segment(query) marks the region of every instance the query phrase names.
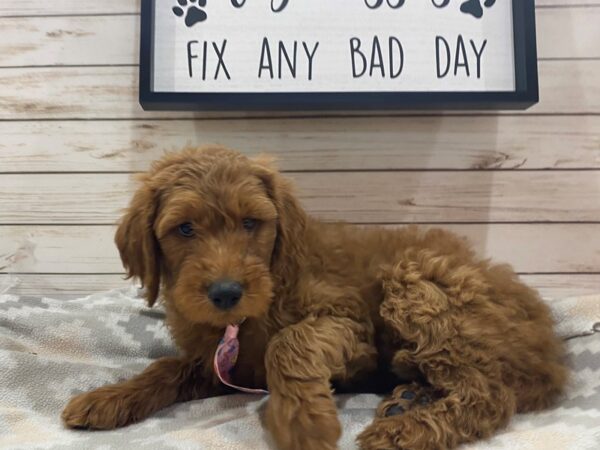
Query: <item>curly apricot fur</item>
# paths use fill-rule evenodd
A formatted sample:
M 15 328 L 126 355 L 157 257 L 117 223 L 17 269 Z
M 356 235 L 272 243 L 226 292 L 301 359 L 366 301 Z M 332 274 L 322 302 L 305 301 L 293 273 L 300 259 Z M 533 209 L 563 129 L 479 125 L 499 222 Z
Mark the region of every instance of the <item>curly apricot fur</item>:
M 331 391 L 331 385 L 345 389 L 376 383 L 386 375 L 397 377 L 395 384 L 417 382 L 438 393 L 434 401 L 389 418 L 382 413 L 394 400 L 394 393 L 383 404 L 372 424 L 357 439 L 363 449 L 443 449 L 490 436 L 506 425 L 514 414 L 548 407 L 561 394 L 567 378 L 561 341 L 554 335 L 551 314 L 536 292 L 522 284 L 509 266 L 499 266 L 477 259 L 465 241 L 444 230 L 361 228 L 348 225 L 324 223 L 308 217 L 293 194 L 291 184 L 265 160 L 253 160 L 219 146 L 167 154 L 141 177 L 141 184 L 118 228 L 115 240 L 129 276 L 139 278 L 145 286 L 150 306 L 160 297 L 167 311 L 167 321 L 181 356 L 159 360 L 134 379 L 75 397 L 62 414 L 67 426 L 106 429 L 128 425 L 174 403 L 226 393 L 212 371 L 212 358 L 225 326 L 246 319 L 240 330 L 241 354 L 232 379 L 236 384 L 271 390 L 265 421 L 281 449 L 335 449 L 341 432 Z M 245 288 L 240 303 L 229 311 L 218 310 L 205 294 L 210 283 L 224 277 L 238 280 Z M 177 226 L 191 222 L 195 233 L 190 239 L 177 234 Z M 248 217 L 259 220 L 259 227 L 249 232 L 240 225 Z

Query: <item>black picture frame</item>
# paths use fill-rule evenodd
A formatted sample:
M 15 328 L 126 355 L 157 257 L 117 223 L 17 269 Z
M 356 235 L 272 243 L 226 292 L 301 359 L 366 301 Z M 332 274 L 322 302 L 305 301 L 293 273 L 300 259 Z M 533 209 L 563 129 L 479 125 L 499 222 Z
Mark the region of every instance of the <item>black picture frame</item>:
M 368 92 L 260 93 L 171 93 L 152 91 L 152 65 L 154 0 L 141 0 L 141 28 L 139 82 L 139 101 L 144 110 L 186 111 L 349 111 L 454 110 L 466 109 L 475 110 L 523 110 L 539 102 L 539 94 L 536 39 L 535 0 L 512 0 L 514 36 L 515 74 L 515 91 L 507 92 Z

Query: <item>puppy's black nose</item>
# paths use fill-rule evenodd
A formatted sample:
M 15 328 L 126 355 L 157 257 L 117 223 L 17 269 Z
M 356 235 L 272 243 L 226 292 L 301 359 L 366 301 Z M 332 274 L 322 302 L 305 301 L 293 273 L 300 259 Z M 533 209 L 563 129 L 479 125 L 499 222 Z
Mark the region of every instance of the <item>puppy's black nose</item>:
M 208 297 L 216 307 L 223 310 L 227 310 L 233 308 L 238 303 L 242 296 L 243 290 L 241 284 L 235 281 L 225 279 L 217 281 L 211 284 L 208 289 Z

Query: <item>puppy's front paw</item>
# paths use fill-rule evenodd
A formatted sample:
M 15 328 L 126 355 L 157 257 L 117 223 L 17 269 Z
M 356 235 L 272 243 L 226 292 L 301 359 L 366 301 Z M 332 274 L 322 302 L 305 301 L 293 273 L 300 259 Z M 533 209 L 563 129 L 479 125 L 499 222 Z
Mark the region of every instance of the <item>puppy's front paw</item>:
M 274 437 L 279 448 L 283 450 L 337 450 L 337 442 L 341 435 L 341 427 L 337 416 L 336 407 L 331 395 L 306 397 L 288 396 L 272 392 L 267 406 L 266 417 L 267 425 Z
M 136 417 L 125 392 L 121 392 L 118 388 L 108 387 L 104 387 L 91 392 L 86 393 L 76 396 L 69 401 L 62 414 L 62 419 L 65 425 L 70 428 L 77 428 L 103 430 L 108 430 L 122 427 L 136 421 Z

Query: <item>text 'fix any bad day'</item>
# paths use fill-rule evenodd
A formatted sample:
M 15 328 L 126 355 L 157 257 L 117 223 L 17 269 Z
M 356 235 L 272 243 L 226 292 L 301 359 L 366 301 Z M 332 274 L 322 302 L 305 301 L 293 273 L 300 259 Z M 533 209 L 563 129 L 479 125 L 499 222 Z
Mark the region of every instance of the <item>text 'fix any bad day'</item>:
M 331 75 L 319 69 L 319 54 L 325 46 L 320 41 L 272 41 L 265 37 L 256 51 L 256 63 L 250 73 L 260 80 L 301 80 L 311 81 L 319 77 Z M 405 48 L 400 38 L 395 36 L 382 37 L 374 36 L 368 40 L 355 37 L 348 38 L 347 68 L 342 68 L 354 79 L 366 77 L 386 79 L 401 79 L 401 75 L 406 71 L 410 60 L 410 49 Z M 449 77 L 465 76 L 469 78 L 482 78 L 482 63 L 487 43 L 486 39 L 480 41 L 459 35 L 452 38 L 437 35 L 431 45 L 431 57 L 435 62 L 437 79 Z M 187 56 L 189 77 L 203 81 L 212 80 L 229 81 L 237 76 L 230 68 L 227 51 L 231 44 L 226 38 L 219 42 L 192 40 L 187 42 L 185 51 Z M 248 77 L 248 71 L 238 76 Z

